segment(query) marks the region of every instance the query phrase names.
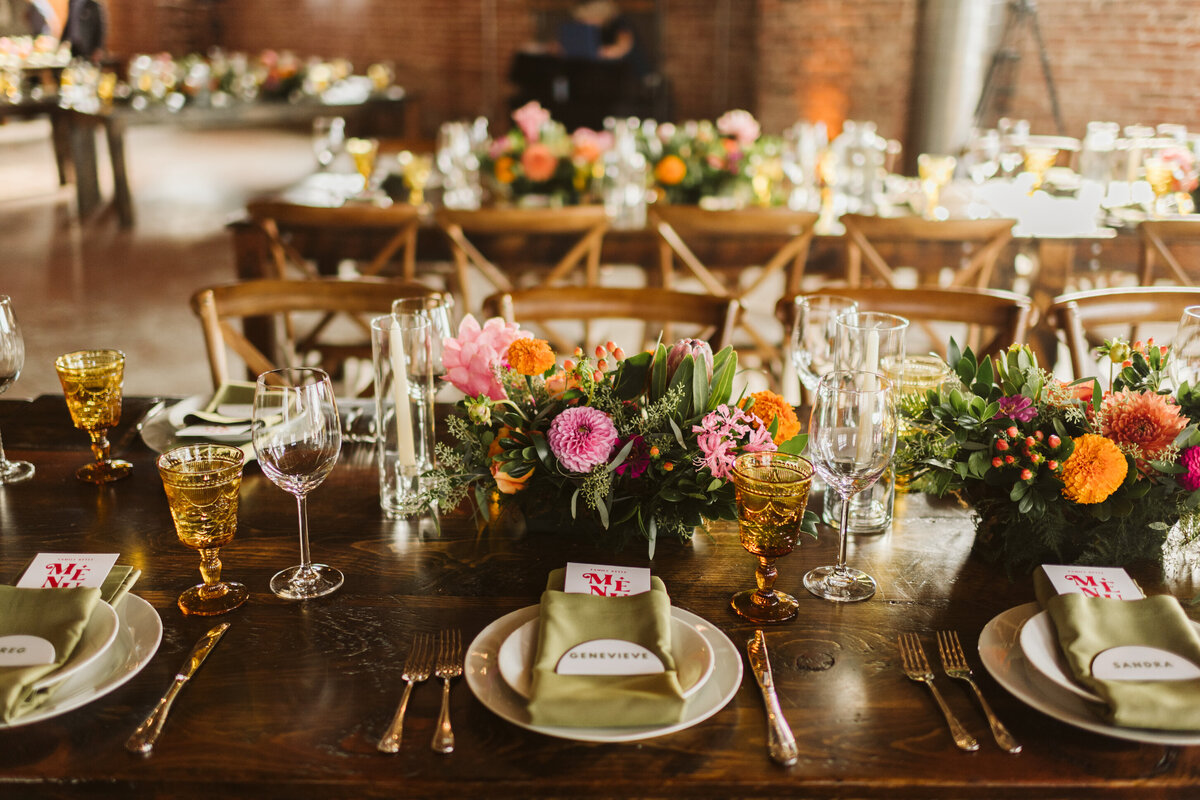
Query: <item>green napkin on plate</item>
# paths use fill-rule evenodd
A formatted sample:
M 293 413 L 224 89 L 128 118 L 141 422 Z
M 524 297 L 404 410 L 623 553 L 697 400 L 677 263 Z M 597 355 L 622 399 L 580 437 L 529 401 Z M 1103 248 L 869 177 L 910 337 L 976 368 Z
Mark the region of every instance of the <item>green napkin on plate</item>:
M 113 566 L 100 588 L 100 596 L 103 601 L 115 608 L 141 576 L 141 570 L 130 566 L 117 564 Z
M 538 648 L 534 663 L 528 708 L 534 725 L 580 727 L 648 726 L 667 725 L 680 721 L 685 705 L 671 649 L 671 623 L 670 600 L 662 580 L 653 576 L 651 592 L 622 597 L 606 597 L 563 592 L 565 569 L 552 571 L 541 599 Z M 621 639 L 642 645 L 661 659 L 666 672 L 646 675 L 568 675 L 555 672 L 562 655 L 578 644 L 599 639 Z
M 17 667 L 0 667 L 0 722 L 8 723 L 35 709 L 49 696 L 49 692 L 34 692 L 31 687 L 33 683 L 61 666 L 70 655 L 79 641 L 96 603 L 100 601 L 101 589 L 95 588 L 28 589 L 0 584 L 0 636 L 25 634 L 42 637 L 55 645 L 55 664 Z
M 1076 680 L 1103 698 L 1105 703 L 1100 715 L 1116 726 L 1173 730 L 1200 730 L 1200 679 L 1178 680 L 1102 680 L 1093 676 L 1093 663 L 1097 655 L 1117 646 L 1140 646 L 1157 648 L 1188 660 L 1200 668 L 1200 638 L 1176 598 L 1169 595 L 1157 595 L 1138 600 L 1119 600 L 1089 597 L 1079 594 L 1045 596 L 1043 602 L 1055 627 L 1061 649 Z

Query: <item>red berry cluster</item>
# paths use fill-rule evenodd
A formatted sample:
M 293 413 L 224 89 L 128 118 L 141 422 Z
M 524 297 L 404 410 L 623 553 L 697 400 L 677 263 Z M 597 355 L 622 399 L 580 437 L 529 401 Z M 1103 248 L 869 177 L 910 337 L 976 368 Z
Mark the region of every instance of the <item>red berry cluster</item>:
M 1033 479 L 1038 468 L 1043 464 L 1053 473 L 1057 473 L 1061 466 L 1061 461 L 1054 457 L 1062 444 L 1060 437 L 1054 434 L 1047 436 L 1040 430 L 1035 430 L 1032 435 L 1023 436 L 1016 426 L 1011 426 L 998 434 L 992 444 L 994 455 L 991 462 L 993 468 L 1011 467 L 1020 469 L 1019 480 L 1028 481 Z

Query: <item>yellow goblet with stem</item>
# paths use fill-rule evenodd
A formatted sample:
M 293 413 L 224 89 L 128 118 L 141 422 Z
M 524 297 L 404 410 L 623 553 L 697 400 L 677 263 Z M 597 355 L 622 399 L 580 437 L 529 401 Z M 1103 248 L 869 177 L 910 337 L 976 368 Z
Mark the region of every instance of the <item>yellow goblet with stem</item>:
M 432 156 L 415 154 L 407 150 L 398 154 L 397 161 L 401 169 L 403 178 L 410 193 L 409 197 L 411 205 L 420 206 L 425 202 L 424 191 L 432 175 L 434 164 Z
M 941 191 L 953 176 L 958 161 L 954 156 L 924 153 L 918 156 L 918 175 L 925 200 L 924 218 L 929 219 L 946 219 L 949 213 L 939 205 Z
M 363 187 L 358 197 L 368 199 L 372 197 L 371 190 L 372 177 L 374 173 L 379 144 L 378 139 L 360 138 L 349 138 L 345 144 L 345 151 L 351 155 L 356 169 L 363 179 Z
M 1042 186 L 1047 172 L 1055 163 L 1059 152 L 1058 148 L 1043 145 L 1027 144 L 1024 149 L 1023 169 L 1032 176 L 1033 180 L 1028 193 L 1031 197 Z
M 95 461 L 80 468 L 75 474 L 79 479 L 87 482 L 101 484 L 124 478 L 132 472 L 132 465 L 126 461 L 110 458 L 110 445 L 106 432 L 120 421 L 125 354 L 115 350 L 86 350 L 60 356 L 54 363 L 74 425 L 89 434 Z
M 1143 163 L 1146 179 L 1154 193 L 1155 199 L 1153 211 L 1153 216 L 1158 217 L 1165 216 L 1167 199 L 1169 195 L 1173 181 L 1173 172 L 1170 164 L 1164 159 L 1158 156 L 1146 157 Z
M 200 570 L 204 583 L 188 589 L 179 596 L 178 605 L 184 614 L 205 616 L 225 613 L 242 605 L 248 597 L 248 591 L 243 584 L 221 581 L 221 563 L 218 550 L 232 541 L 237 527 L 238 499 L 245 453 L 239 448 L 227 445 L 199 444 L 174 449 L 160 456 L 157 463 L 178 537 L 183 544 L 198 551 L 201 558 Z

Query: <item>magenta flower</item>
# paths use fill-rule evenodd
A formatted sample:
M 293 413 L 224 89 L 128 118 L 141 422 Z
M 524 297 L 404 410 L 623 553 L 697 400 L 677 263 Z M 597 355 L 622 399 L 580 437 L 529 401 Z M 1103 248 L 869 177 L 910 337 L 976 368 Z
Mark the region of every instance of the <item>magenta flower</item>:
M 503 364 L 509 345 L 518 338 L 526 338 L 532 335 L 529 331 L 520 331 L 518 325 L 507 323 L 499 318 L 491 318 L 481 327 L 473 315 L 468 314 L 461 322 L 458 337 L 449 337 L 444 340 L 443 360 L 446 371 L 445 379 L 469 397 L 486 396 L 493 400 L 504 400 L 507 396 L 498 378 L 498 373 Z
M 731 473 L 733 462 L 739 454 L 746 452 L 773 451 L 777 449 L 766 426 L 754 427 L 754 418 L 741 409 L 723 404 L 705 416 L 700 425 L 693 426 L 693 432 L 698 433 L 697 442 L 703 455 L 695 460 L 696 466 L 707 468 L 715 478 L 727 478 Z
M 581 406 L 566 409 L 554 419 L 547 433 L 547 439 L 553 454 L 569 470 L 575 472 L 590 472 L 593 467 L 607 462 L 618 439 L 617 431 L 611 420 L 604 412 L 592 407 Z
M 1031 399 L 1023 395 L 1013 395 L 999 398 L 998 403 L 1000 407 L 993 419 L 1006 417 L 1016 421 L 1029 422 L 1037 416 L 1037 411 Z
M 752 144 L 758 139 L 761 132 L 761 126 L 750 112 L 738 109 L 726 112 L 716 122 L 717 129 L 722 135 L 736 139 L 739 145 L 744 148 Z
M 537 101 L 530 101 L 512 113 L 512 117 L 529 143 L 537 142 L 540 138 L 541 127 L 551 119 L 551 113 L 542 107 Z
M 1181 463 L 1188 471 L 1179 476 L 1179 481 L 1182 486 L 1190 491 L 1200 490 L 1200 446 L 1192 446 L 1184 450 L 1181 455 Z
M 649 449 L 643 437 L 635 434 L 618 442 L 617 447 L 618 451 L 631 441 L 633 445 L 627 457 L 614 471 L 620 476 L 627 475 L 632 478 L 638 478 L 645 472 L 649 464 L 650 458 Z

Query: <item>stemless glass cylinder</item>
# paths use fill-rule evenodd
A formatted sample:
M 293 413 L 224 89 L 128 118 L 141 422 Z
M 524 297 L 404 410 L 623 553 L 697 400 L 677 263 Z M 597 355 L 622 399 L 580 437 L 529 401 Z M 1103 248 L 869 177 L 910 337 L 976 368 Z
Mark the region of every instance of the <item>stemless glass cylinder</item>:
M 781 622 L 792 618 L 799 612 L 796 598 L 773 588 L 777 574 L 774 562 L 778 558 L 791 552 L 797 546 L 810 489 L 814 466 L 804 458 L 779 452 L 757 452 L 740 455 L 735 461 L 732 469 L 741 545 L 758 559 L 756 574 L 757 588 L 742 591 L 733 596 L 731 604 L 736 613 L 757 623 Z
M 252 437 L 258 460 L 265 475 L 275 484 L 296 497 L 299 522 L 301 564 L 276 573 L 269 584 L 276 595 L 289 599 L 308 599 L 329 594 L 341 586 L 345 578 L 336 568 L 311 562 L 306 504 L 307 495 L 324 481 L 337 461 L 341 445 L 340 424 L 331 381 L 327 373 L 316 368 L 284 368 L 260 374 L 256 383 L 252 421 Z
M 448 294 L 435 294 L 422 297 L 401 298 L 394 301 L 392 305 L 392 314 L 401 320 L 404 315 L 415 315 L 428 319 L 431 326 L 430 338 L 431 356 L 431 365 L 433 373 L 433 390 L 436 394 L 440 380 L 445 374 L 443 355 L 445 339 L 453 337 L 454 299 Z
M 13 312 L 10 297 L 0 294 L 0 394 L 4 393 L 18 378 L 23 367 L 25 354 L 24 343 L 20 328 Z M 12 484 L 27 480 L 33 476 L 35 469 L 31 462 L 7 460 L 1 439 L 0 441 L 0 484 Z
M 240 448 L 226 445 L 200 444 L 176 448 L 160 456 L 157 463 L 178 537 L 183 544 L 200 552 L 203 583 L 188 589 L 177 600 L 184 614 L 205 616 L 225 613 L 242 605 L 249 595 L 245 585 L 221 580 L 222 564 L 218 557 L 219 549 L 232 541 L 236 530 L 239 489 L 241 484 L 244 454 Z
M 86 350 L 63 355 L 56 359 L 55 366 L 74 425 L 89 434 L 95 461 L 80 468 L 75 475 L 86 482 L 101 484 L 121 479 L 131 474 L 132 465 L 126 461 L 110 458 L 110 445 L 106 432 L 120 421 L 125 354 L 116 350 Z
M 421 495 L 421 475 L 433 467 L 433 367 L 432 326 L 428 316 L 401 311 L 374 319 L 371 326 L 375 384 L 376 438 L 380 487 L 380 504 L 389 517 L 404 517 L 420 513 L 423 507 Z

